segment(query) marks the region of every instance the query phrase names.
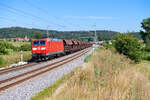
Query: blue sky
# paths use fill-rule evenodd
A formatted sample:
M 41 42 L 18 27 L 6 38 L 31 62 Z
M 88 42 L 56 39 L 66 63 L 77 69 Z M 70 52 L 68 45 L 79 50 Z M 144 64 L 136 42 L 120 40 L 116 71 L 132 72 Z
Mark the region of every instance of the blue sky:
M 93 30 L 94 28 L 93 26 L 96 22 L 96 29 L 103 30 L 111 30 L 120 32 L 135 31 L 139 31 L 141 28 L 141 24 L 140 24 L 143 19 L 150 17 L 150 12 L 149 14 L 150 8 L 150 0 L 0 0 L 0 28 L 5 27 L 19 26 L 23 27 L 34 28 L 46 29 L 47 27 L 52 30 L 62 30 L 66 31 L 73 30 Z

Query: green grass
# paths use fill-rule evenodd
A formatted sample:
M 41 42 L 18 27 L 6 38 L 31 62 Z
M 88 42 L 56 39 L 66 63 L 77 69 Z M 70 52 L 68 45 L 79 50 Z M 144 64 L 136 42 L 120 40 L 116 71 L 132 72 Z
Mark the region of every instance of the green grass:
M 86 63 L 90 61 L 93 55 L 95 55 L 98 51 L 99 50 L 103 50 L 105 48 L 101 47 L 98 47 L 98 49 L 96 49 L 92 52 L 93 53 L 85 57 L 84 62 Z
M 2 64 L 1 62 L 0 67 L 5 67 L 10 65 L 11 64 L 18 63 L 20 61 L 20 57 L 21 53 L 19 52 L 13 52 L 7 55 L 0 55 L 1 60 L 2 58 Z M 30 59 L 31 59 L 31 51 L 26 51 L 24 52 L 23 53 L 23 60 L 26 61 Z
M 91 53 L 90 55 L 86 56 L 86 59 L 85 57 L 84 62 L 86 62 L 86 63 L 91 59 L 92 55 Z
M 149 65 L 150 67 L 150 62 L 148 61 L 144 61 L 144 62 L 133 66 L 136 67 L 137 71 L 138 70 L 147 76 L 148 76 L 148 77 L 150 81 L 150 69 Z M 144 64 L 148 64 L 148 66 L 147 66 Z
M 142 55 L 142 59 L 145 60 L 146 60 L 150 61 L 150 52 L 144 52 L 143 50 Z
M 4 64 L 3 63 L 3 60 L 1 56 L 0 58 L 0 65 Z

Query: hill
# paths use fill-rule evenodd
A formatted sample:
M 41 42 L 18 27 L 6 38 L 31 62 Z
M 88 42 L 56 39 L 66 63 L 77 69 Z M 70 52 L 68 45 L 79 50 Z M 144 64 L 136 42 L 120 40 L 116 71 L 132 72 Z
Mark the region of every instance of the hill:
M 8 28 L 0 28 L 0 38 L 9 38 L 22 37 L 29 36 L 27 37 L 31 38 L 37 33 L 46 34 L 46 30 L 40 29 L 31 28 L 30 30 L 30 28 L 16 27 L 12 27 Z M 52 37 L 63 39 L 76 39 L 81 40 L 92 41 L 94 36 L 94 31 L 63 31 L 49 30 L 49 36 Z M 97 33 L 98 40 L 108 40 L 112 39 L 113 36 L 119 32 L 112 31 L 102 30 L 98 30 L 96 31 Z M 138 32 L 137 34 L 134 35 L 137 36 L 138 36 Z

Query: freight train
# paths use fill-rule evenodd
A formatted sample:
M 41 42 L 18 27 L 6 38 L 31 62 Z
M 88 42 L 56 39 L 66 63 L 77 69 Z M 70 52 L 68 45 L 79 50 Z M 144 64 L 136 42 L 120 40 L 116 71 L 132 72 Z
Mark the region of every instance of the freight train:
M 79 41 L 75 40 L 77 41 L 69 40 L 60 39 L 48 38 L 43 38 L 41 39 L 32 39 L 32 59 L 34 60 L 39 59 L 43 59 L 45 60 L 55 56 L 65 55 L 70 53 L 78 51 L 89 47 L 93 45 L 90 43 L 83 42 Z

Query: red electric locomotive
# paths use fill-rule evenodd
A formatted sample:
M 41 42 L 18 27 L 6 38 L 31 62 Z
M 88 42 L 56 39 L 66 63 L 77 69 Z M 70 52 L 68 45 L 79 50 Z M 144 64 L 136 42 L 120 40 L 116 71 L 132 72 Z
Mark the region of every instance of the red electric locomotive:
M 33 59 L 48 58 L 50 56 L 59 54 L 64 53 L 64 45 L 62 40 L 60 39 L 55 39 L 46 38 L 42 39 L 32 39 L 32 57 Z

